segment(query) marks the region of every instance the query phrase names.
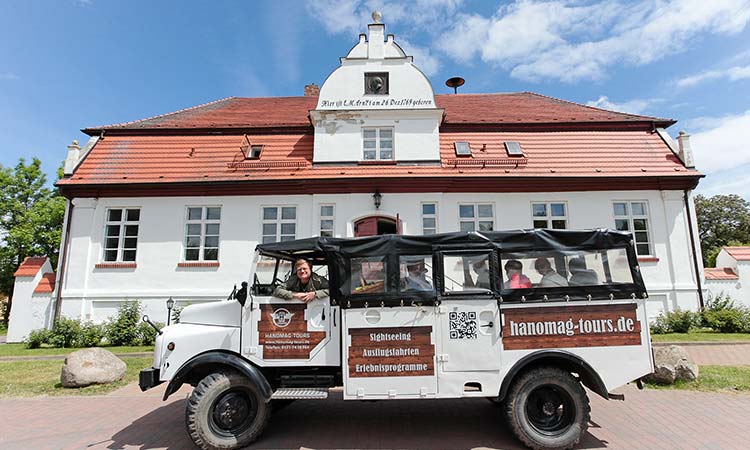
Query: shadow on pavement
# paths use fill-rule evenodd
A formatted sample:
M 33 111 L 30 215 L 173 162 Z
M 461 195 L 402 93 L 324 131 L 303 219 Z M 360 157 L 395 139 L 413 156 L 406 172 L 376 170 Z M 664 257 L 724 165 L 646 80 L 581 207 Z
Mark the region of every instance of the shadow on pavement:
M 505 424 L 499 407 L 483 399 L 435 400 L 416 401 L 400 400 L 373 402 L 343 401 L 340 393 L 334 393 L 326 401 L 297 401 L 273 415 L 262 436 L 249 449 L 330 448 L 352 448 L 375 449 L 381 448 L 464 449 L 480 448 L 514 450 L 524 449 Z M 180 400 L 156 409 L 115 434 L 107 448 L 116 449 L 131 446 L 144 449 L 157 448 L 177 449 L 194 448 L 184 426 L 185 400 Z M 601 448 L 607 445 L 587 432 L 578 448 Z
M 178 400 L 160 407 L 137 419 L 125 428 L 115 433 L 111 438 L 112 442 L 107 444 L 107 449 L 120 449 L 131 446 L 141 449 L 163 448 L 170 449 L 190 449 L 195 447 L 185 429 L 185 400 Z

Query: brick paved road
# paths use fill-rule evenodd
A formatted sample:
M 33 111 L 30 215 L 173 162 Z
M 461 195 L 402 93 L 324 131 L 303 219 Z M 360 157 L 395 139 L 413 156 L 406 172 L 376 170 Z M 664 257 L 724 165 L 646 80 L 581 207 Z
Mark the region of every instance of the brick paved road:
M 274 415 L 262 439 L 252 448 L 265 449 L 298 448 L 336 448 L 521 449 L 502 422 L 500 409 L 483 399 L 418 401 L 345 402 L 335 393 L 326 401 L 299 401 Z M 160 398 L 162 388 L 141 394 L 134 384 L 105 397 L 81 397 L 14 399 L 0 400 L 0 448 L 9 450 L 22 449 L 189 449 L 192 445 L 184 429 L 185 389 L 163 404 Z M 619 390 L 626 395 L 626 401 L 605 401 L 592 394 L 592 424 L 580 447 L 584 449 L 692 449 L 713 450 L 746 449 L 750 438 L 747 415 L 750 408 L 750 395 L 728 393 L 720 394 L 679 391 L 639 391 L 629 386 Z

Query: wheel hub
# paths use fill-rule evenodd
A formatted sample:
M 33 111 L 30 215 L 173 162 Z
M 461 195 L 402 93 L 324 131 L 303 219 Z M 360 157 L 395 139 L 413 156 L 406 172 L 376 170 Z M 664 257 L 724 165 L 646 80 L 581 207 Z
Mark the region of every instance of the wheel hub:
M 542 409 L 543 413 L 547 416 L 549 417 L 555 414 L 555 413 L 557 409 L 556 405 L 549 401 L 548 401 L 543 404 Z
M 250 415 L 250 405 L 246 396 L 236 392 L 231 392 L 226 394 L 216 403 L 213 414 L 215 423 L 222 429 L 227 430 L 232 430 L 243 424 L 247 420 Z

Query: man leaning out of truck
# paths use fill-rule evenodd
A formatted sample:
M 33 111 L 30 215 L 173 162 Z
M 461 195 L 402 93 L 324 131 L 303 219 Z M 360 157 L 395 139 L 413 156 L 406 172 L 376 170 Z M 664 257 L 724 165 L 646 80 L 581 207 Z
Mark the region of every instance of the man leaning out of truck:
M 310 262 L 304 259 L 297 259 L 294 264 L 295 272 L 287 280 L 284 284 L 277 286 L 272 295 L 280 298 L 289 300 L 296 299 L 308 303 L 316 299 L 324 298 L 329 296 L 328 283 L 327 279 L 312 272 L 312 267 Z

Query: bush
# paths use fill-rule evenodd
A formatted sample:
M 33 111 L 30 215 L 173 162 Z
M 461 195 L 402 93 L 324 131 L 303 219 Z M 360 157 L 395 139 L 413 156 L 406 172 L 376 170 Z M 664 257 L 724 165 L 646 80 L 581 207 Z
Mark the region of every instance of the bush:
M 80 325 L 80 333 L 76 343 L 76 347 L 95 347 L 100 345 L 104 335 L 104 326 L 100 324 L 96 324 L 92 322 L 85 322 Z
M 52 346 L 62 348 L 67 348 L 76 346 L 76 342 L 80 340 L 81 330 L 80 321 L 69 319 L 61 316 L 54 325 L 50 333 L 49 342 Z
M 40 348 L 44 344 L 49 344 L 50 330 L 44 329 L 38 329 L 36 330 L 32 330 L 29 334 L 24 340 L 24 344 L 26 348 L 31 349 Z
M 138 345 L 147 346 L 155 344 L 155 339 L 157 335 L 156 330 L 147 323 L 143 322 L 140 322 L 137 327 L 137 335 Z M 156 321 L 155 325 L 160 329 L 164 327 L 164 324 Z
M 660 314 L 656 319 L 655 323 L 651 327 L 652 332 L 656 334 L 660 334 L 672 332 L 681 333 L 686 333 L 700 324 L 700 315 L 697 313 L 689 311 L 675 310 L 669 312 Z
M 650 326 L 651 334 L 662 334 L 669 333 L 670 329 L 665 317 L 663 314 L 660 314 Z
M 117 346 L 138 345 L 139 341 L 138 330 L 138 323 L 140 319 L 141 307 L 139 301 L 129 301 L 120 305 L 117 314 L 105 324 L 105 336 L 110 345 Z
M 750 309 L 742 306 L 736 306 L 732 300 L 731 297 L 722 293 L 715 297 L 711 297 L 707 300 L 705 309 L 702 314 L 702 318 L 704 325 L 709 327 L 718 332 L 727 333 L 750 332 Z

